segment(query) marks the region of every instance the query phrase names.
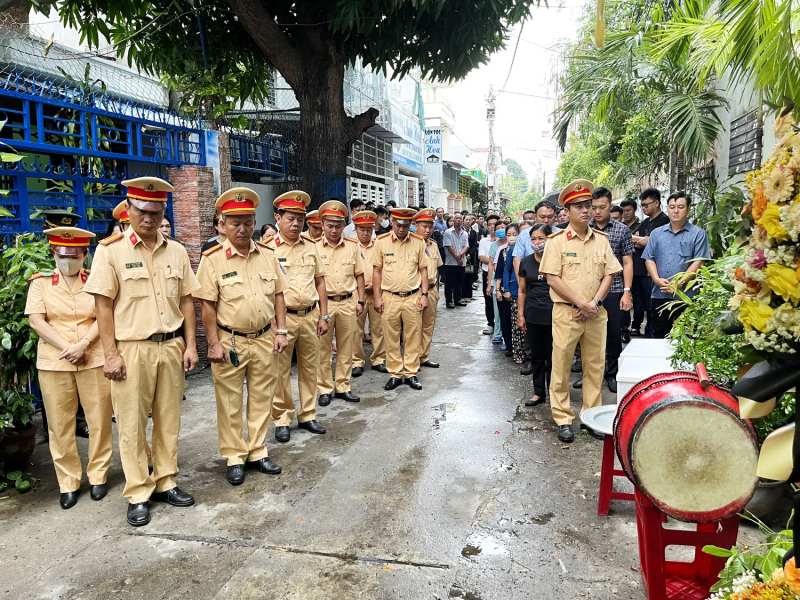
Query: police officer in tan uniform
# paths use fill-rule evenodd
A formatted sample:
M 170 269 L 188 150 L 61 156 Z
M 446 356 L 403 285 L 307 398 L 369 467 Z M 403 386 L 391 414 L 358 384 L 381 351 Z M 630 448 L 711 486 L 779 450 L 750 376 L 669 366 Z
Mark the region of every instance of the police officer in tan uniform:
M 130 217 L 128 211 L 128 203 L 124 200 L 117 204 L 117 205 L 112 212 L 112 217 L 120 222 L 120 229 L 123 233 L 129 227 L 130 221 Z
M 101 241 L 95 256 L 92 272 L 84 289 L 94 295 L 100 336 L 105 358 L 104 373 L 111 382 L 111 393 L 119 434 L 120 455 L 126 479 L 124 494 L 129 502 L 127 520 L 133 526 L 144 526 L 150 521 L 149 500 L 165 502 L 175 506 L 189 506 L 195 503 L 193 497 L 177 487 L 174 477 L 178 473 L 177 452 L 181 405 L 185 384 L 185 372 L 194 369 L 198 361 L 195 343 L 195 314 L 192 294 L 200 287 L 192 270 L 186 250 L 181 244 L 165 238 L 158 230 L 166 208 L 167 194 L 174 189 L 165 181 L 151 176 L 121 182 L 126 187 L 131 222 L 129 230 Z M 146 429 L 149 411 L 153 411 L 152 450 L 153 474 L 148 473 Z
M 428 284 L 426 248 L 423 236 L 409 231 L 416 210 L 405 208 L 392 208 L 392 231 L 378 237 L 372 256 L 374 268 L 373 283 L 376 310 L 382 314 L 382 323 L 387 355 L 386 366 L 391 376 L 384 388 L 391 391 L 405 382 L 416 391 L 423 388 L 417 377 L 420 359 L 422 312 L 428 307 Z M 401 353 L 400 338 L 402 328 L 404 339 L 404 352 Z
M 351 380 L 354 350 L 354 334 L 357 327 L 357 317 L 363 313 L 366 304 L 364 285 L 364 266 L 360 257 L 358 240 L 342 237 L 348 210 L 341 202 L 332 200 L 321 205 L 319 211 L 323 224 L 323 237 L 315 243 L 325 270 L 325 281 L 330 319 L 328 332 L 320 338 L 319 369 L 317 379 L 320 406 L 330 404 L 332 392 L 335 398 L 351 402 L 359 402 L 360 398 L 351 392 Z M 331 356 L 331 340 L 335 334 L 337 342 L 335 393 Z
M 615 256 L 606 235 L 589 227 L 593 184 L 586 180 L 575 180 L 563 189 L 558 202 L 567 208 L 569 216 L 569 226 L 550 235 L 546 243 L 539 273 L 546 274 L 553 303 L 553 351 L 550 396 L 553 417 L 559 428 L 558 439 L 566 443 L 574 441 L 572 423 L 575 416 L 570 406 L 569 379 L 571 360 L 577 344 L 581 345 L 583 372 L 583 411 L 602 404 L 601 386 L 605 369 L 605 356 L 607 315 L 602 303 L 610 288 L 614 274 L 623 270 Z M 590 434 L 602 439 L 602 434 L 589 430 Z
M 281 195 L 273 202 L 277 215 L 278 235 L 270 242 L 280 265 L 288 280 L 290 286 L 284 292 L 287 316 L 287 350 L 278 355 L 278 382 L 272 409 L 272 418 L 275 425 L 275 439 L 279 442 L 288 442 L 290 438 L 289 426 L 295 415 L 290 382 L 292 352 L 296 348 L 300 407 L 297 413 L 298 427 L 316 434 L 323 434 L 327 431 L 316 421 L 317 364 L 319 359 L 319 338 L 327 333 L 329 320 L 327 293 L 325 283 L 325 271 L 315 244 L 302 234 L 306 206 L 311 201 L 307 193 L 300 191 L 292 191 Z
M 378 215 L 371 211 L 361 211 L 352 216 L 359 245 L 359 252 L 364 268 L 366 300 L 365 310 L 358 316 L 357 327 L 354 338 L 354 359 L 352 377 L 358 377 L 362 375 L 365 362 L 364 341 L 364 334 L 366 327 L 366 320 L 368 315 L 371 332 L 371 341 L 373 350 L 370 359 L 372 369 L 383 373 L 388 372 L 384 364 L 386 359 L 385 346 L 382 329 L 381 316 L 374 308 L 374 298 L 372 282 L 373 271 L 372 262 L 372 253 L 375 245 L 374 230 Z
M 305 219 L 308 230 L 302 233 L 305 237 L 315 242 L 319 241 L 323 237 L 322 225 L 322 221 L 319 210 L 315 210 L 307 213 Z
M 215 205 L 225 229 L 225 241 L 203 252 L 197 275 L 201 288 L 193 295 L 201 300 L 204 327 L 208 341 L 208 357 L 212 365 L 217 407 L 218 433 L 220 452 L 227 462 L 227 481 L 234 486 L 243 484 L 246 468 L 268 474 L 278 474 L 282 469 L 269 459 L 265 441 L 271 419 L 272 403 L 278 377 L 277 357 L 287 346 L 286 314 L 283 293 L 288 287 L 288 283 L 267 240 L 253 243 L 252 238 L 255 227 L 255 211 L 261 200 L 255 192 L 247 188 L 233 188 L 222 194 Z M 248 439 L 243 434 L 243 389 L 245 382 L 248 390 L 246 415 Z M 271 321 L 274 317 L 277 327 L 273 332 Z
M 100 500 L 107 495 L 107 475 L 112 453 L 111 408 L 110 384 L 103 375 L 103 353 L 98 340 L 94 297 L 83 289 L 90 273 L 82 268 L 91 240 L 96 234 L 74 227 L 57 227 L 45 230 L 56 265 L 51 276 L 36 273 L 32 276 L 25 311 L 31 326 L 39 336 L 36 366 L 46 412 L 50 448 L 60 488 L 60 506 L 67 510 L 76 504 L 82 477 L 82 466 L 76 443 L 76 419 L 80 394 L 90 435 L 87 474 L 91 486 L 90 498 Z
M 423 236 L 425 243 L 425 256 L 427 265 L 429 294 L 427 307 L 422 314 L 422 330 L 420 360 L 420 367 L 439 368 L 439 364 L 430 360 L 432 338 L 438 311 L 439 294 L 438 290 L 439 274 L 439 267 L 443 264 L 438 246 L 432 237 L 434 227 L 433 222 L 436 216 L 436 209 L 426 208 L 416 213 L 413 220 L 419 234 Z

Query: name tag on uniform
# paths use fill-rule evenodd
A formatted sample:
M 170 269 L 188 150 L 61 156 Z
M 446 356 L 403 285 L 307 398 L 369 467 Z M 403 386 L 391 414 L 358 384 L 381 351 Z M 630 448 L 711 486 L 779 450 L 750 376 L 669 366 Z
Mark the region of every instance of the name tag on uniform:
M 320 256 L 322 259 L 326 259 L 327 257 L 327 255 L 320 255 Z
M 386 253 L 385 256 L 394 256 L 394 253 Z
M 222 279 L 225 279 L 238 275 L 237 271 L 233 271 L 222 275 Z
M 135 263 L 126 263 L 126 268 L 130 269 L 135 268 L 139 268 L 143 267 L 143 263 L 141 262 L 137 262 Z
M 287 262 L 287 258 L 285 257 L 278 257 L 278 261 L 281 262 Z
M 568 257 L 576 257 L 578 256 L 577 253 L 565 253 L 565 256 Z

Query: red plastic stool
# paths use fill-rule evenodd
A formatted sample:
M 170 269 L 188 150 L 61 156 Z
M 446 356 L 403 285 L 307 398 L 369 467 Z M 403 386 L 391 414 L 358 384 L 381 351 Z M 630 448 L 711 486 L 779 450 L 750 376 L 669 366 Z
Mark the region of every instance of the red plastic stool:
M 725 559 L 701 552 L 704 545 L 714 545 L 724 548 L 730 548 L 736 545 L 740 518 L 736 515 L 715 523 L 697 524 L 696 531 L 666 529 L 662 525 L 664 514 L 636 489 L 635 493 L 638 537 L 643 581 L 648 600 L 705 600 L 710 594 L 710 589 L 718 580 L 718 574 L 724 567 Z M 689 546 L 695 548 L 693 562 L 667 561 L 665 555 L 666 546 Z
M 619 500 L 634 501 L 635 497 L 633 493 L 614 492 L 613 487 L 614 477 L 627 477 L 623 471 L 615 468 L 615 445 L 612 435 L 605 435 L 604 439 L 598 505 L 598 515 L 603 516 L 609 516 L 610 500 Z

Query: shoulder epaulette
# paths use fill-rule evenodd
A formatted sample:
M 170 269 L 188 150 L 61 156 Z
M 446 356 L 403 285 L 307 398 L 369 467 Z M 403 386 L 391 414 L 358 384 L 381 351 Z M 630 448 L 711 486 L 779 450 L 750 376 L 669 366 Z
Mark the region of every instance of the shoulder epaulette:
M 30 281 L 43 277 L 42 273 L 37 272 L 28 278 L 28 281 Z
M 565 230 L 563 229 L 558 229 L 549 235 L 548 238 L 551 238 L 563 233 L 564 233 Z
M 222 248 L 222 244 L 218 244 L 202 252 L 203 257 L 204 256 L 208 256 L 213 253 L 221 249 Z
M 91 269 L 83 269 L 84 273 L 88 275 L 89 274 L 91 273 Z
M 123 238 L 124 237 L 122 233 L 118 233 L 108 237 L 104 239 L 99 242 L 101 245 L 107 245 L 117 241 Z
M 609 236 L 609 233 L 605 232 L 595 228 L 592 228 L 594 232 L 604 235 L 607 237 Z
M 412 236 L 416 238 L 424 241 L 424 236 L 414 232 L 412 232 L 411 235 Z
M 273 241 L 274 240 L 274 236 L 269 236 L 265 238 L 262 238 L 260 241 L 262 245 L 265 245 Z
M 355 243 L 358 243 L 358 240 L 355 238 L 345 237 L 344 239 L 347 241 Z
M 274 247 L 269 246 L 268 241 L 266 242 L 262 240 L 261 241 L 257 241 L 256 244 L 260 246 L 269 250 L 274 251 Z
M 185 247 L 185 243 L 169 235 L 163 234 L 162 233 L 167 240 L 176 242 Z
M 377 239 L 382 239 L 390 235 L 391 235 L 392 232 L 386 232 L 386 233 L 379 235 Z

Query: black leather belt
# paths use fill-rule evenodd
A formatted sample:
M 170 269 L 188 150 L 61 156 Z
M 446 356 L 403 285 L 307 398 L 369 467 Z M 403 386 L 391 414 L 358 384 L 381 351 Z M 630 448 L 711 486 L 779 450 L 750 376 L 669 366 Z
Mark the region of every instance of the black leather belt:
M 327 296 L 327 299 L 333 301 L 342 301 L 350 298 L 353 296 L 353 292 L 347 294 L 341 295 Z
M 296 309 L 286 308 L 286 313 L 294 314 L 299 316 L 303 316 L 313 311 L 317 306 L 317 302 L 315 302 L 310 306 L 303 309 Z
M 222 324 L 217 323 L 218 328 L 227 333 L 234 334 L 232 335 L 243 337 L 250 339 L 258 338 L 266 332 L 271 328 L 271 323 L 269 323 L 264 327 L 260 330 L 247 333 L 233 330 L 221 325 Z
M 151 335 L 144 341 L 160 342 L 164 342 L 173 339 L 177 337 L 183 337 L 183 332 L 182 327 L 172 332 L 164 333 L 158 333 Z
M 390 291 L 391 294 L 394 295 L 401 297 L 408 297 L 414 294 L 420 290 L 420 287 L 417 288 L 408 292 L 398 292 Z

